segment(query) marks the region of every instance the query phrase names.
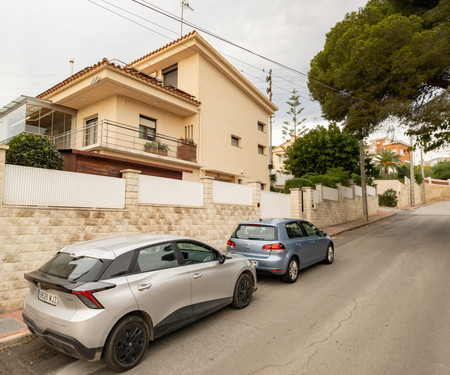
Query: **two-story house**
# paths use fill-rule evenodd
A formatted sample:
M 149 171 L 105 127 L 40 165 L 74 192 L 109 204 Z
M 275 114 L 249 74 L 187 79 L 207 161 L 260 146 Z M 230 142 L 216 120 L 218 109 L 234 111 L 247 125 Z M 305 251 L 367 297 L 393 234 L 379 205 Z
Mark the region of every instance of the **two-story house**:
M 0 110 L 0 143 L 23 131 L 50 136 L 64 156 L 66 170 L 118 176 L 121 170 L 128 168 L 139 169 L 144 174 L 196 181 L 205 176 L 234 183 L 259 181 L 263 189 L 269 189 L 269 136 L 268 119 L 278 108 L 267 98 L 195 31 L 129 64 L 125 64 L 105 59 L 80 71 L 34 98 L 22 96 Z
M 376 138 L 378 139 L 371 140 L 367 146 L 366 150 L 369 154 L 374 155 L 378 154 L 382 151 L 388 150 L 392 151 L 400 157 L 401 164 L 409 163 L 411 159 L 410 150 L 410 146 L 405 142 L 398 140 L 392 140 L 388 138 Z

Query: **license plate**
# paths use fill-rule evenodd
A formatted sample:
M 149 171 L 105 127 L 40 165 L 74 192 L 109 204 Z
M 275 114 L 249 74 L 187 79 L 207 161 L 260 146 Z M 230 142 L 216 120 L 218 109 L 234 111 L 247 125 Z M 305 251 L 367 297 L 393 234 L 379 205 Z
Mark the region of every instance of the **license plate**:
M 252 264 L 255 266 L 259 265 L 258 264 L 258 261 L 256 260 L 251 259 Z
M 58 297 L 57 296 L 47 292 L 40 289 L 38 289 L 38 299 L 42 301 L 51 305 L 56 306 L 58 301 Z

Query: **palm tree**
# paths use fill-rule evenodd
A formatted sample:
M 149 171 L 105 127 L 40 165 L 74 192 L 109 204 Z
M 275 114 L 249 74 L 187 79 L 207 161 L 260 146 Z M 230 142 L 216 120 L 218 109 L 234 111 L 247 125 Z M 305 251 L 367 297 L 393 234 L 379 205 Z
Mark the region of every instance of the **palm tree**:
M 378 167 L 382 170 L 383 174 L 389 174 L 389 170 L 396 171 L 397 169 L 401 163 L 399 155 L 397 155 L 394 151 L 390 150 L 382 150 L 374 159 L 374 160 Z

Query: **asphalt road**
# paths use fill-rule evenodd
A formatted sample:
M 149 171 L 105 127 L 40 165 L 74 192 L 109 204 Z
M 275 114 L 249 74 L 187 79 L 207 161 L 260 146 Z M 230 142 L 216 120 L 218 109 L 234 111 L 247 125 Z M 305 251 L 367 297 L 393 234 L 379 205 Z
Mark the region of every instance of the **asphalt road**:
M 395 216 L 359 229 L 344 233 L 335 238 L 336 258 L 332 265 L 317 265 L 301 272 L 297 283 L 289 285 L 274 277 L 260 276 L 259 289 L 249 307 L 243 310 L 226 308 L 196 323 L 153 342 L 143 362 L 126 374 L 206 374 L 210 375 L 289 374 L 384 374 L 388 375 L 417 374 L 450 374 L 450 202 L 431 204 L 411 211 L 401 211 Z M 0 354 L 0 374 L 100 375 L 112 374 L 102 362 L 88 363 L 50 352 L 36 341 Z M 36 362 L 24 366 L 24 361 L 33 355 Z

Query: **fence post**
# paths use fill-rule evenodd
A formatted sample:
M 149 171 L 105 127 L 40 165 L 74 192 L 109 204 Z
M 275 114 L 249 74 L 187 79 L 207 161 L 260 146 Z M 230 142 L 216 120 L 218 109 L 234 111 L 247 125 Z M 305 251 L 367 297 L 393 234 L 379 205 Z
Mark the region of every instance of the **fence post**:
M 4 187 L 5 171 L 5 167 L 6 151 L 9 147 L 6 145 L 0 145 L 0 206 L 4 205 L 3 204 L 3 191 Z
M 141 172 L 140 170 L 126 169 L 120 171 L 122 178 L 126 179 L 125 194 L 125 208 L 131 211 L 137 211 L 138 207 L 138 179 Z
M 201 180 L 203 184 L 203 203 L 205 207 L 210 206 L 213 202 L 213 182 L 214 178 L 209 176 L 206 176 L 201 178 Z
M 290 217 L 294 218 L 301 219 L 303 218 L 302 205 L 302 189 L 300 188 L 291 188 L 290 191 Z
M 314 201 L 314 190 L 310 187 L 303 187 L 303 204 L 304 210 L 303 214 L 305 219 L 311 221 L 313 207 Z

